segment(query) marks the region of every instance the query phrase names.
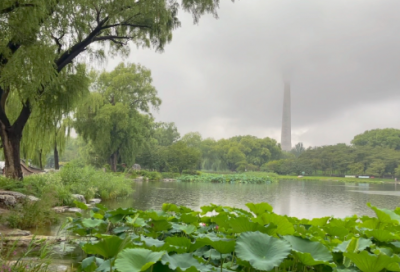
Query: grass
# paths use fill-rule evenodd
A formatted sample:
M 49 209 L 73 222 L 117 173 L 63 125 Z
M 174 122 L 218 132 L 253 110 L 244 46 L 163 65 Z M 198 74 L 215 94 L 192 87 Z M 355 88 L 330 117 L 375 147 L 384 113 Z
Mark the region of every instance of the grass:
M 69 163 L 59 171 L 43 174 L 38 174 L 25 177 L 22 181 L 11 180 L 0 176 L 0 188 L 4 190 L 10 190 L 20 192 L 28 195 L 32 195 L 41 198 L 50 191 L 54 199 L 54 205 L 72 205 L 74 200 L 70 194 L 79 194 L 84 195 L 87 200 L 93 198 L 100 198 L 104 200 L 113 199 L 126 196 L 133 192 L 131 179 L 125 177 L 125 173 L 120 173 L 104 172 L 89 166 L 81 167 L 73 163 Z
M 314 176 L 304 176 L 300 178 L 298 176 L 294 176 L 278 175 L 278 179 L 281 180 L 295 180 L 316 181 L 330 181 L 349 182 L 354 183 L 358 182 L 365 183 L 377 183 L 390 182 L 394 182 L 394 179 L 385 179 L 381 178 L 367 179 L 354 178 L 334 177 Z
M 294 180 L 317 181 L 330 181 L 349 182 L 356 183 L 354 182 L 369 183 L 395 182 L 394 181 L 394 179 L 385 179 L 381 178 L 367 179 L 351 178 L 337 177 L 315 176 L 303 176 L 302 178 L 298 178 L 298 176 L 282 175 L 274 174 L 276 173 L 263 172 L 259 171 L 261 172 L 245 172 L 246 175 L 256 177 L 262 178 L 265 177 L 270 177 L 272 176 L 278 180 Z M 232 172 L 213 172 L 213 174 L 225 174 L 229 173 L 232 174 Z M 204 174 L 209 174 L 206 172 L 201 172 Z

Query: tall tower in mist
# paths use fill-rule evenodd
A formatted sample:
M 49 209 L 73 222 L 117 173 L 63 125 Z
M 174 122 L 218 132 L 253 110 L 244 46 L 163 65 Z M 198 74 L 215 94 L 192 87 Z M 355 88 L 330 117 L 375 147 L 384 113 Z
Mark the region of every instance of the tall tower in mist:
M 283 110 L 282 121 L 281 142 L 281 146 L 282 150 L 286 151 L 290 151 L 292 147 L 291 142 L 291 102 L 290 85 L 289 83 L 285 81 L 284 86 L 284 93 Z

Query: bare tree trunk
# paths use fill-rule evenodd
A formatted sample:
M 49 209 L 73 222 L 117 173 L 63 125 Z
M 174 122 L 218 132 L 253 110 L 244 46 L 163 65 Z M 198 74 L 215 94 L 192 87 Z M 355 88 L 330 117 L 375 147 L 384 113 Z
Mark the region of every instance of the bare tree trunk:
M 59 155 L 57 147 L 57 143 L 55 141 L 54 152 L 54 167 L 57 171 L 59 168 Z
M 21 180 L 23 177 L 20 160 L 20 142 L 21 138 L 13 129 L 7 130 L 3 124 L 1 124 L 0 133 L 1 138 L 3 145 L 3 149 L 5 161 L 5 176 L 12 179 Z

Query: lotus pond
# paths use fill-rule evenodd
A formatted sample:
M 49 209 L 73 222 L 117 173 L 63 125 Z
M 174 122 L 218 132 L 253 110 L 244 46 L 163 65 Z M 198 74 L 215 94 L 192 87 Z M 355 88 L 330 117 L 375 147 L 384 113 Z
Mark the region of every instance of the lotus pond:
M 80 264 L 80 269 L 87 272 L 98 271 L 134 272 L 145 271 L 247 271 L 315 271 L 362 272 L 400 271 L 400 209 L 392 210 L 378 208 L 368 204 L 377 217 L 354 216 L 343 219 L 328 217 L 310 219 L 301 219 L 276 214 L 268 203 L 246 203 L 247 210 L 233 207 L 210 205 L 203 206 L 199 212 L 189 208 L 172 204 L 164 204 L 161 211 L 149 210 L 145 211 L 129 208 L 110 210 L 99 204 L 89 211 L 89 216 L 70 219 L 69 230 L 75 234 L 87 238 L 80 244 L 86 256 Z M 89 209 L 83 204 L 78 205 L 83 209 Z

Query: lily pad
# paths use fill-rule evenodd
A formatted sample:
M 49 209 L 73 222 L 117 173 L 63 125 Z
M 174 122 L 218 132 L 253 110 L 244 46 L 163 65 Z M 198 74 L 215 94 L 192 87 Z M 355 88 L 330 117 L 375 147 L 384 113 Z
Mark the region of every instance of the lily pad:
M 154 252 L 150 250 L 141 248 L 135 248 L 131 249 L 126 249 L 121 252 L 118 256 L 115 262 L 115 267 L 121 272 L 137 272 L 144 271 L 151 267 L 151 266 L 161 259 L 165 252 Z
M 278 239 L 263 233 L 256 231 L 258 232 L 246 232 L 241 234 L 237 241 L 235 250 L 239 258 L 250 263 L 253 268 L 264 271 L 268 271 L 280 265 L 283 260 L 288 256 L 291 250 L 290 244 L 283 240 Z

